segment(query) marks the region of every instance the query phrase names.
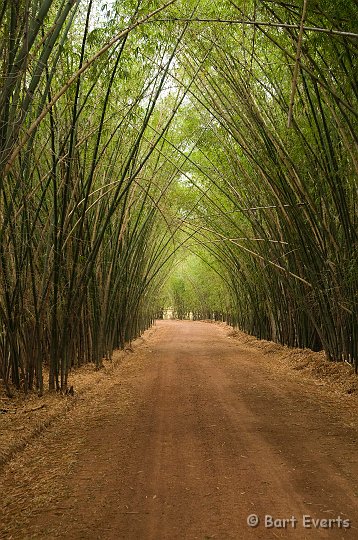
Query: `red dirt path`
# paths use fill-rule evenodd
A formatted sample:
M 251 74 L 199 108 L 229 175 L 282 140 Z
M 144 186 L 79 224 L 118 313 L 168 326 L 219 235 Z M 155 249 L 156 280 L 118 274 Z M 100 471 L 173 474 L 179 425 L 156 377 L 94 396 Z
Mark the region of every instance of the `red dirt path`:
M 58 421 L 7 466 L 0 485 L 4 497 L 1 539 L 55 538 L 80 539 L 170 540 L 215 539 L 328 538 L 358 538 L 358 470 L 357 451 L 358 429 L 355 416 L 345 417 L 346 406 L 313 383 L 303 382 L 280 369 L 262 353 L 227 337 L 224 327 L 198 322 L 165 321 L 158 323 L 157 329 L 140 349 L 129 355 L 106 383 L 93 388 L 92 397 L 80 401 L 68 415 Z M 303 528 L 302 515 L 318 519 L 350 519 L 350 529 L 339 528 L 334 523 L 330 529 Z M 295 529 L 290 522 L 286 528 L 264 528 L 265 514 L 282 519 L 296 517 Z M 258 527 L 250 528 L 246 521 L 249 514 L 259 515 L 261 522 Z

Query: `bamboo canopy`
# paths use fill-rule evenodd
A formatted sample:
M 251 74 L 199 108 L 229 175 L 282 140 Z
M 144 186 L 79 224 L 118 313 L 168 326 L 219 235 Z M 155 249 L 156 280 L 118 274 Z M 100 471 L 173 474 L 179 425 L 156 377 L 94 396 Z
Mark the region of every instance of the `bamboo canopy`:
M 192 313 L 195 319 L 215 316 L 258 337 L 295 347 L 323 350 L 331 361 L 344 361 L 358 369 L 357 294 L 358 289 L 357 132 L 357 69 L 358 29 L 355 2 L 248 0 L 244 2 L 199 0 L 142 3 L 83 0 L 35 0 L 12 2 L 4 0 L 0 6 L 0 378 L 9 396 L 14 388 L 25 391 L 66 390 L 70 369 L 90 361 L 98 365 L 149 327 L 167 304 L 177 313 Z

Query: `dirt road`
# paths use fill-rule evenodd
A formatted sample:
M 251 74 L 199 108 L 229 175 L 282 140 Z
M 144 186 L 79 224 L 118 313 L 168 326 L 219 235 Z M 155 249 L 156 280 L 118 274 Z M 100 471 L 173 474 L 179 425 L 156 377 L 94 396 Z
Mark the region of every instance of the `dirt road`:
M 222 327 L 208 323 L 167 321 L 158 323 L 157 329 L 138 352 L 130 353 L 109 382 L 92 389 L 92 398 L 80 401 L 68 415 L 59 421 L 7 466 L 0 488 L 4 494 L 2 537 L 16 540 L 35 538 L 158 540 L 298 538 L 358 538 L 358 469 L 357 452 L 358 430 L 353 417 L 340 418 L 344 412 L 333 396 L 327 396 L 322 388 L 277 371 L 264 355 L 227 337 L 227 331 Z M 247 525 L 248 515 L 256 515 L 261 520 L 257 528 Z M 271 518 L 278 520 L 274 529 Z

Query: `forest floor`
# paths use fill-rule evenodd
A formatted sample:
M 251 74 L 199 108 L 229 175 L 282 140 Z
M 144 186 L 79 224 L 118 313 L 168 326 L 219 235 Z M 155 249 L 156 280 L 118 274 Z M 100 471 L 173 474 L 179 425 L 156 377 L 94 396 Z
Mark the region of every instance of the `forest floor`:
M 320 353 L 290 350 L 271 343 L 260 342 L 219 324 L 185 321 L 160 321 L 129 349 L 119 354 L 99 373 L 88 367 L 74 374 L 75 397 L 56 396 L 32 397 L 23 402 L 19 396 L 10 402 L 3 398 L 1 407 L 8 412 L 0 416 L 2 456 L 3 463 L 0 472 L 0 538 L 18 540 L 39 539 L 162 540 L 227 539 L 322 538 L 358 538 L 358 406 L 357 377 L 351 375 L 349 366 L 328 364 Z M 257 515 L 260 521 L 257 527 L 248 526 L 247 517 Z

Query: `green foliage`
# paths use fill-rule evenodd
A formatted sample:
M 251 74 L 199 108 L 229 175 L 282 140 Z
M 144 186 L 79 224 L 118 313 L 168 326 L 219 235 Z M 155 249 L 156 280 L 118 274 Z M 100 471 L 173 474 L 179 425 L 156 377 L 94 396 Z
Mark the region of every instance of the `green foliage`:
M 230 299 L 228 289 L 215 267 L 217 263 L 211 256 L 209 260 L 204 260 L 202 255 L 200 256 L 188 253 L 184 259 L 178 261 L 165 284 L 164 290 L 162 293 L 162 304 L 165 310 L 170 307 L 174 310 L 174 315 L 179 319 L 192 317 L 195 319 L 210 319 L 214 316 L 217 319 L 226 319 L 228 313 L 230 309 Z
M 331 358 L 357 364 L 357 143 L 355 129 L 357 118 L 357 44 L 354 2 L 308 2 L 297 80 L 293 79 L 302 6 L 270 1 L 248 2 L 175 1 L 167 7 L 161 1 L 67 2 L 47 1 L 5 2 L 0 9 L 0 292 L 0 374 L 10 394 L 9 384 L 26 389 L 43 386 L 42 365 L 50 365 L 49 388 L 65 388 L 70 368 L 89 360 L 97 363 L 144 330 L 162 307 L 172 304 L 179 316 L 209 317 L 214 312 L 257 336 L 295 346 L 323 347 Z M 288 110 L 294 110 L 291 128 L 287 128 Z

